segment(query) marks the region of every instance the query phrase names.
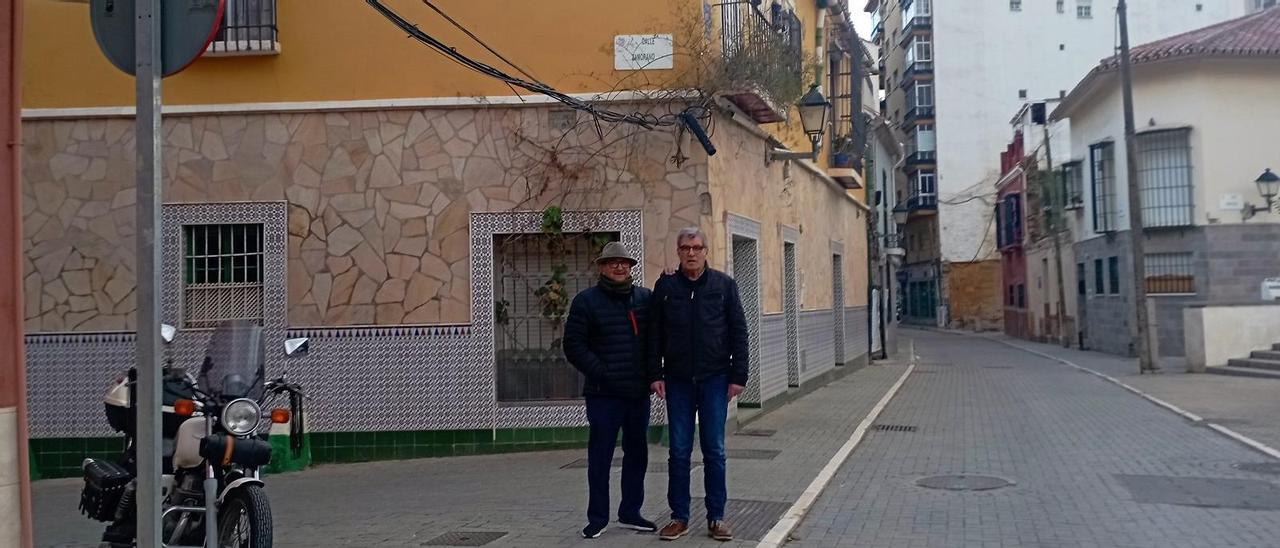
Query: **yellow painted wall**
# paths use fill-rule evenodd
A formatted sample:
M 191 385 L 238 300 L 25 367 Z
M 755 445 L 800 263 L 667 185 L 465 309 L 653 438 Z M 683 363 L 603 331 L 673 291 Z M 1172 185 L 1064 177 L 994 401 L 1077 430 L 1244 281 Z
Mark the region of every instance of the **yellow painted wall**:
M 248 102 L 323 101 L 388 98 L 512 95 L 511 89 L 495 80 L 477 75 L 404 36 L 402 32 L 360 0 L 278 0 L 280 54 L 271 56 L 202 58 L 187 70 L 164 81 L 165 104 L 218 104 Z M 613 70 L 612 42 L 615 35 L 674 31 L 677 13 L 694 0 L 650 0 L 638 2 L 602 2 L 576 0 L 438 0 L 439 7 L 501 53 L 537 77 L 567 92 L 594 92 L 608 90 L 630 73 Z M 134 104 L 132 79 L 112 67 L 98 49 L 90 28 L 88 4 L 51 0 L 25 0 L 23 101 L 26 108 L 125 106 Z M 502 63 L 417 0 L 386 0 L 386 4 L 415 22 L 426 32 L 497 68 Z

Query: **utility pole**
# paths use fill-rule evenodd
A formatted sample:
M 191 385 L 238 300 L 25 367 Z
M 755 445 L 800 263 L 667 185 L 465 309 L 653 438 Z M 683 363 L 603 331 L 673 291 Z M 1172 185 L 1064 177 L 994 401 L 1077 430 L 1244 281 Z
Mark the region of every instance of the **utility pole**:
M 1063 269 L 1059 222 L 1061 218 L 1065 196 L 1060 195 L 1060 185 L 1056 184 L 1058 180 L 1055 174 L 1052 159 L 1051 142 L 1049 130 L 1049 122 L 1047 112 L 1042 128 L 1046 154 L 1047 176 L 1041 178 L 1044 186 L 1044 195 L 1048 196 L 1050 201 L 1050 212 L 1048 226 L 1052 239 L 1054 250 L 1056 276 L 1058 281 L 1057 286 L 1057 312 L 1060 341 L 1064 348 L 1069 347 L 1071 338 L 1067 331 L 1065 321 L 1065 280 L 1063 276 Z
M 1148 330 L 1154 326 L 1148 324 L 1147 294 L 1145 284 L 1144 231 L 1143 227 L 1140 184 L 1138 179 L 1132 81 L 1127 20 L 1127 0 L 1118 0 L 1117 10 L 1120 38 L 1120 70 L 1125 130 L 1125 152 L 1128 189 L 1128 204 L 1130 227 L 1131 257 L 1134 298 L 1134 325 L 1131 331 L 1134 337 L 1139 359 L 1140 374 L 1157 371 L 1158 367 L 1153 361 Z

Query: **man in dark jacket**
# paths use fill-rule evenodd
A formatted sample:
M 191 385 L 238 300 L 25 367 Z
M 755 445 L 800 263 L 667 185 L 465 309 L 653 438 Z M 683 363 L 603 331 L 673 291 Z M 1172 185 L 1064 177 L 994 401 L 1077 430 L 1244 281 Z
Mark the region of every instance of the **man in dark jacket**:
M 589 425 L 588 460 L 588 479 L 589 487 L 588 524 L 582 531 L 583 538 L 596 538 L 603 532 L 609 520 L 609 476 L 619 428 L 622 432 L 623 459 L 621 488 L 622 496 L 618 512 L 619 525 L 651 533 L 657 526 L 641 516 L 647 456 L 647 433 L 650 415 L 649 386 L 645 365 L 645 331 L 648 327 L 651 291 L 633 284 L 631 269 L 637 262 L 620 242 L 606 244 L 597 262 L 601 275 L 597 285 L 582 291 L 573 300 L 566 323 L 563 346 L 567 360 L 585 376 L 584 394 Z
M 700 430 L 709 537 L 723 541 L 732 540 L 732 533 L 724 520 L 727 491 L 725 445 L 725 427 L 729 402 L 743 391 L 748 379 L 748 344 L 746 322 L 736 282 L 727 275 L 708 267 L 705 235 L 697 227 L 681 230 L 677 238 L 680 267 L 679 272 L 661 277 L 655 285 L 650 314 L 654 322 L 649 334 L 650 353 L 647 368 L 651 389 L 666 400 L 670 434 L 668 499 L 672 521 L 659 532 L 662 540 L 675 540 L 687 533 L 690 513 L 690 472 L 695 412 Z

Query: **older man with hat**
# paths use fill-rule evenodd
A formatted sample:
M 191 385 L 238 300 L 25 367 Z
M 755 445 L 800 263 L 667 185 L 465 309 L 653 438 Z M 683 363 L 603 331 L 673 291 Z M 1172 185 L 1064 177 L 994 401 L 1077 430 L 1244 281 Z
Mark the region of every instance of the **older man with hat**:
M 584 538 L 595 538 L 605 531 L 610 515 L 609 481 L 611 465 L 619 430 L 622 434 L 623 455 L 620 503 L 617 514 L 619 526 L 642 531 L 654 532 L 657 526 L 640 515 L 644 494 L 644 477 L 647 465 L 647 435 L 650 413 L 650 388 L 646 372 L 646 332 L 651 291 L 635 284 L 630 273 L 637 261 L 620 242 L 606 244 L 596 262 L 601 276 L 597 284 L 579 293 L 573 300 L 565 326 L 563 346 L 567 360 L 585 376 L 584 391 L 589 429 L 587 476 L 589 486 L 588 523 L 581 533 Z

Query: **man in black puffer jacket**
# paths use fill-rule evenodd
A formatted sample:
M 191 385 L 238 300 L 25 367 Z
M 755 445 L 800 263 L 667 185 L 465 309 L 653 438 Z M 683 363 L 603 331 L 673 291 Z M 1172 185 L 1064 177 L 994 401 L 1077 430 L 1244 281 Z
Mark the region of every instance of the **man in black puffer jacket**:
M 579 293 L 573 300 L 565 327 L 563 346 L 567 360 L 585 376 L 584 394 L 589 425 L 588 468 L 589 497 L 588 524 L 582 531 L 583 538 L 596 538 L 603 532 L 609 520 L 609 475 L 619 428 L 622 432 L 623 457 L 622 474 L 622 496 L 617 517 L 620 525 L 642 531 L 656 531 L 656 525 L 641 516 L 645 473 L 647 466 L 647 433 L 650 415 L 649 384 L 645 368 L 646 358 L 645 347 L 651 291 L 633 284 L 631 269 L 637 262 L 621 243 L 613 242 L 606 245 L 597 261 L 601 275 L 598 284 Z
M 671 521 L 659 532 L 662 540 L 674 540 L 689 532 L 691 458 L 696 414 L 702 454 L 708 536 L 721 541 L 733 540 L 732 532 L 724 519 L 727 496 L 725 429 L 729 402 L 744 390 L 749 375 L 748 336 L 744 312 L 736 283 L 731 277 L 707 266 L 707 239 L 698 228 L 686 228 L 677 235 L 680 271 L 660 278 L 655 285 L 651 313 L 654 323 L 649 332 L 650 353 L 647 368 L 652 390 L 666 400 L 670 437 L 668 502 L 671 509 Z

